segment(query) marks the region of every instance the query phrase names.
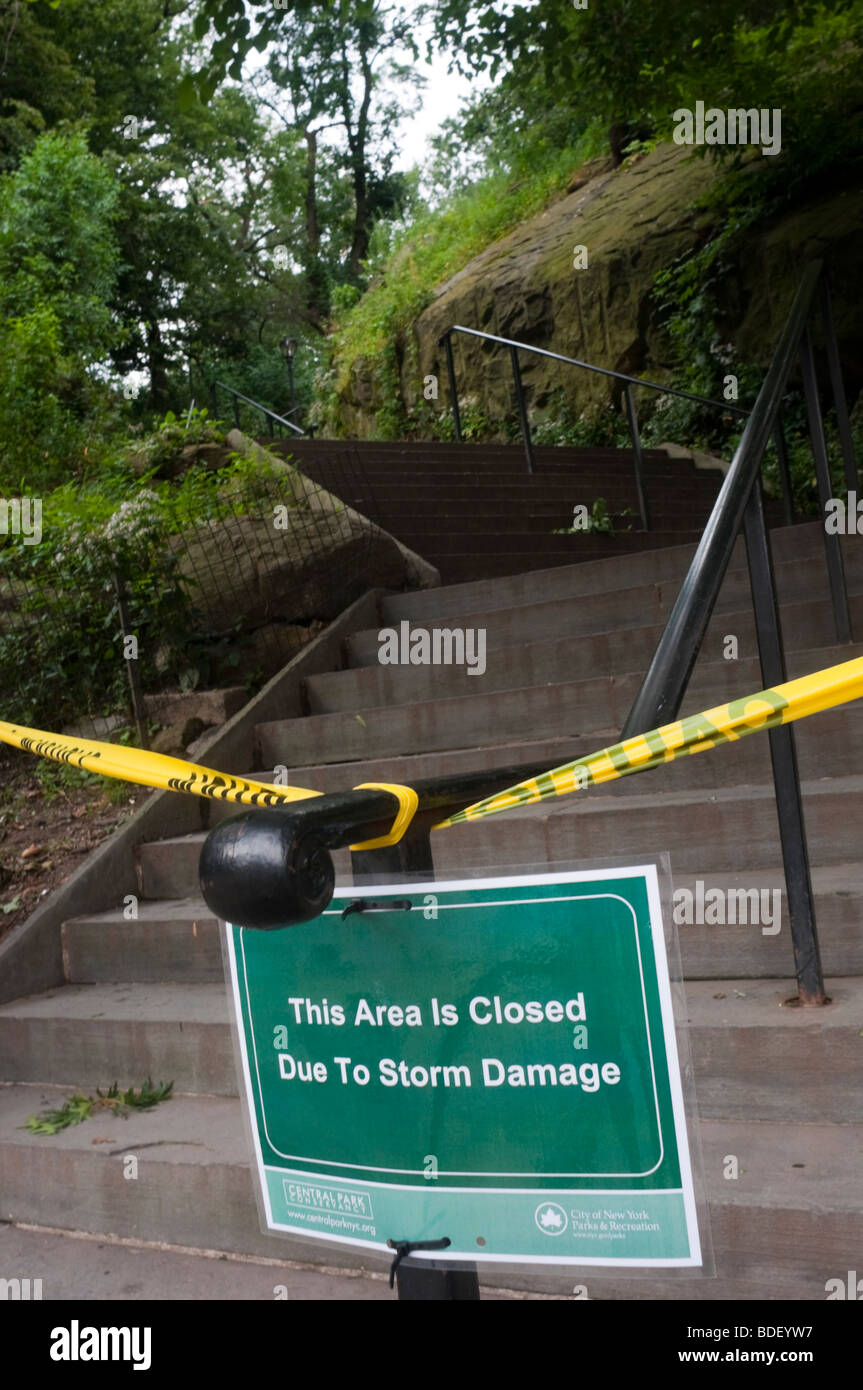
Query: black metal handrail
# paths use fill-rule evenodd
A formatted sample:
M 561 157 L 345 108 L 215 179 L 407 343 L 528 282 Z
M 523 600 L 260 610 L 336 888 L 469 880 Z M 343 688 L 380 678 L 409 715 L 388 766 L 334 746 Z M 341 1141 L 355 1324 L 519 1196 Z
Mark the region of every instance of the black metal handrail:
M 771 552 L 764 517 L 759 468 L 778 414 L 781 395 L 799 351 L 822 510 L 831 486 L 807 323 L 817 292 L 828 343 L 827 353 L 849 488 L 857 488 L 857 471 L 835 345 L 829 297 L 819 263 L 806 268 L 785 329 L 675 606 L 621 736 L 642 733 L 676 717 L 740 529 L 744 527 L 764 689 L 783 684 L 786 673 Z M 387 834 L 399 806 L 395 794 L 379 787 L 325 795 L 279 811 L 246 813 L 245 825 L 225 821 L 210 834 L 201 862 L 207 902 L 219 915 L 269 926 L 309 920 L 332 889 L 332 862 L 327 851 Z M 804 1003 L 825 1003 L 793 729 L 785 725 L 769 731 L 779 824 L 800 1000 Z M 434 878 L 429 830 L 441 817 L 547 770 L 543 764 L 531 763 L 415 782 L 419 806 L 406 836 L 396 845 L 352 852 L 355 878 L 372 883 L 406 871 Z M 852 640 L 839 539 L 824 532 L 838 641 Z M 271 816 L 270 830 L 255 817 Z
M 274 422 L 279 426 L 278 433 L 280 438 L 283 433 L 283 427 L 300 436 L 313 436 L 314 427 L 310 427 L 306 430 L 294 423 L 288 418 L 255 401 L 236 389 L 218 380 L 213 380 L 210 385 L 211 398 L 214 416 L 218 414 L 218 403 L 217 388 L 227 392 L 233 397 L 233 414 L 236 428 L 240 429 L 239 402 L 241 401 L 261 413 L 267 423 Z M 296 407 L 288 413 L 294 414 Z
M 509 347 L 517 406 L 528 471 L 535 474 L 535 462 L 518 355 L 520 350 L 583 369 L 624 383 L 624 397 L 633 450 L 635 479 L 640 519 L 644 530 L 650 530 L 650 518 L 644 483 L 644 459 L 633 388 L 638 386 L 744 416 L 749 414 L 744 408 L 648 380 L 639 378 L 546 349 L 461 325 L 450 325 L 437 341 L 445 348 L 456 443 L 462 441 L 461 422 L 451 338 L 456 332 Z M 787 459 L 781 427 L 777 426 L 777 448 L 784 495 L 790 500 L 791 491 L 787 471 Z
M 781 400 L 795 362 L 799 359 L 822 516 L 832 490 L 809 326 L 815 300 L 819 299 L 847 484 L 857 490 L 857 473 L 826 280 L 820 261 L 806 266 L 783 333 L 688 572 L 621 735 L 630 738 L 676 718 L 706 632 L 740 529 L 744 531 L 764 688 L 785 682 L 786 668 L 773 566 L 764 516 L 760 478 L 761 462 L 778 416 Z M 794 734 L 790 727 L 780 727 L 769 732 L 776 800 L 800 1000 L 804 1003 L 826 1003 L 817 934 Z M 840 537 L 824 528 L 824 544 L 837 642 L 851 642 L 852 632 Z

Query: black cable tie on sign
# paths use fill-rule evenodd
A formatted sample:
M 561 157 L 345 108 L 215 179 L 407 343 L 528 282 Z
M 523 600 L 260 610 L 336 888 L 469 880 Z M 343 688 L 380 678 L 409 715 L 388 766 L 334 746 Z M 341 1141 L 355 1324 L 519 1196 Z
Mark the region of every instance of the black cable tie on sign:
M 444 1250 L 452 1244 L 450 1238 L 445 1237 L 436 1240 L 413 1242 L 405 1240 L 401 1241 L 387 1240 L 387 1247 L 396 1251 L 395 1257 L 390 1269 L 389 1286 L 393 1290 L 396 1273 L 401 1262 L 404 1258 L 417 1251 Z
M 397 910 L 410 911 L 412 907 L 411 900 L 391 900 L 387 902 L 375 902 L 364 899 L 360 899 L 352 902 L 345 907 L 341 915 L 343 920 L 353 913 L 362 913 L 373 909 L 384 910 Z

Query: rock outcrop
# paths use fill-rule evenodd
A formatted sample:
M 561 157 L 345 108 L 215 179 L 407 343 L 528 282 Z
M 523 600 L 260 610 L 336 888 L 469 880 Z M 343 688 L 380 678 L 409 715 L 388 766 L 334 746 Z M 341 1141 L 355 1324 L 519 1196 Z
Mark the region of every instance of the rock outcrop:
M 652 293 L 656 274 L 703 244 L 717 227 L 718 213 L 696 206 L 718 175 L 718 165 L 681 147 L 669 145 L 632 157 L 616 170 L 598 161 L 574 178 L 566 195 L 482 252 L 440 287 L 412 327 L 413 340 L 399 345 L 401 396 L 408 411 L 423 403 L 423 377 L 433 373 L 440 380 L 439 408 L 448 405 L 446 366 L 438 338 L 449 325 L 459 323 L 625 372 L 671 381 L 671 347 Z M 818 194 L 741 239 L 734 264 L 723 266 L 719 291 L 723 338 L 745 363 L 768 361 L 806 260 L 822 257 L 830 267 L 843 363 L 855 395 L 863 379 L 863 339 L 859 311 L 863 192 L 856 186 Z M 454 342 L 460 396 L 472 398 L 492 422 L 515 418 L 510 362 L 505 348 L 456 335 Z M 540 413 L 557 391 L 573 414 L 589 403 L 615 399 L 607 378 L 523 354 L 521 364 L 529 406 Z M 350 381 L 338 411 L 344 435 L 373 436 L 375 411 L 382 407 L 372 361 L 358 359 L 342 376 Z M 587 247 L 588 268 L 574 269 L 575 247 Z M 758 178 L 763 166 L 753 157 L 748 176 Z

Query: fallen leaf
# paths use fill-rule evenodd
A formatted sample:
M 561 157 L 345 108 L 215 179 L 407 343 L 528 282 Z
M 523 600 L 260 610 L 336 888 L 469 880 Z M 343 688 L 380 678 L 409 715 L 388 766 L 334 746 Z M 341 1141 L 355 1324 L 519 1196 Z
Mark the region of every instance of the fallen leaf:
M 21 901 L 19 896 L 2 905 L 2 911 L 7 915 L 19 909 L 21 905 Z
M 21 853 L 20 858 L 27 859 L 39 854 L 40 852 L 39 846 L 34 843 Z

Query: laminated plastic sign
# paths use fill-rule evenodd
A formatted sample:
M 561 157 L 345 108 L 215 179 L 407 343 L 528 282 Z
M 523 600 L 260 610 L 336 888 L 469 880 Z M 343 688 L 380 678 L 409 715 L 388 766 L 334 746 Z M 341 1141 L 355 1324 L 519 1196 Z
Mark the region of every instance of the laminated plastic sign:
M 266 1226 L 272 1230 L 385 1253 L 388 1240 L 450 1240 L 434 1261 L 599 1265 L 617 1267 L 700 1267 L 702 1262 L 656 866 L 344 888 L 319 918 L 288 930 L 263 932 L 227 926 L 227 949 L 241 1062 Z

